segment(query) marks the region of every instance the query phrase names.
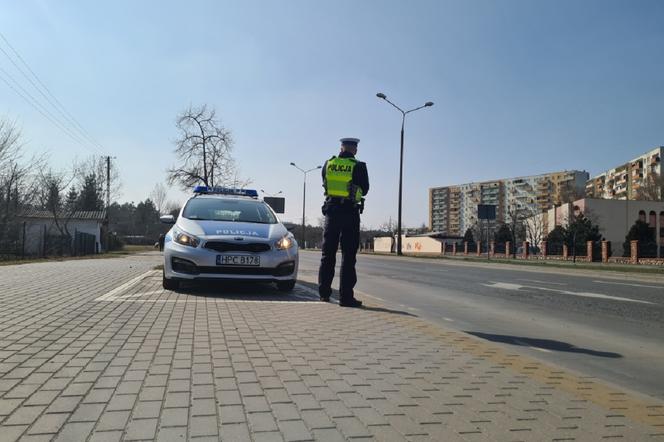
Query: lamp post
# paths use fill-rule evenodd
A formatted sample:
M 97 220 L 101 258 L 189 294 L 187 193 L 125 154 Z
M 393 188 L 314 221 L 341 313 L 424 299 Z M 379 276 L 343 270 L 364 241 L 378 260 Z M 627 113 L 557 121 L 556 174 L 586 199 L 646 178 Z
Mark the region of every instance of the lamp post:
M 308 173 L 314 170 L 321 169 L 323 166 L 317 166 L 313 168 L 306 170 L 302 169 L 293 162 L 289 164 L 299 170 L 303 173 L 303 200 L 302 223 L 302 248 L 305 248 L 305 218 L 306 196 L 306 177 Z
M 402 255 L 402 241 L 401 236 L 402 214 L 402 187 L 403 165 L 404 135 L 405 119 L 407 114 L 423 108 L 433 106 L 434 103 L 430 101 L 426 102 L 424 105 L 405 111 L 389 100 L 385 94 L 379 92 L 375 95 L 379 98 L 383 99 L 399 111 L 402 115 L 402 121 L 400 143 L 400 159 L 399 180 L 398 203 L 397 239 L 397 255 Z

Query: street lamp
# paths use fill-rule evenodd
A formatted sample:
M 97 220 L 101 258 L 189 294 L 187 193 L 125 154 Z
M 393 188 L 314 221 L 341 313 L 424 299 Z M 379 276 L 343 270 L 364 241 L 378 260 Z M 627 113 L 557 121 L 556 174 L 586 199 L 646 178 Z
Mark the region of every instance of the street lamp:
M 400 144 L 400 163 L 399 180 L 398 203 L 397 242 L 397 255 L 402 255 L 402 241 L 401 236 L 402 214 L 402 187 L 403 165 L 404 135 L 405 118 L 407 114 L 423 108 L 433 106 L 434 103 L 430 101 L 426 102 L 424 105 L 405 111 L 389 100 L 385 94 L 379 92 L 375 95 L 379 98 L 383 99 L 399 111 L 402 115 L 402 120 Z
M 323 166 L 317 166 L 313 168 L 306 170 L 302 169 L 293 162 L 289 164 L 294 167 L 303 172 L 303 202 L 302 225 L 302 248 L 305 248 L 305 218 L 306 196 L 306 179 L 307 173 L 317 169 L 321 169 Z

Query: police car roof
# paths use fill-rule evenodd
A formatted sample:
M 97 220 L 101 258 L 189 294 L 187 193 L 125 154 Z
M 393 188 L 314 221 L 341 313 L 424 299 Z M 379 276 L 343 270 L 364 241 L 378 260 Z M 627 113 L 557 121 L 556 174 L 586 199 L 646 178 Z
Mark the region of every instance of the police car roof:
M 191 198 L 219 199 L 239 199 L 247 201 L 263 202 L 263 201 L 251 196 L 234 194 L 209 193 L 196 193 Z
M 216 186 L 207 186 L 199 185 L 194 187 L 193 192 L 198 195 L 208 194 L 209 195 L 224 195 L 241 196 L 250 197 L 255 199 L 258 198 L 258 192 L 254 189 L 235 188 Z

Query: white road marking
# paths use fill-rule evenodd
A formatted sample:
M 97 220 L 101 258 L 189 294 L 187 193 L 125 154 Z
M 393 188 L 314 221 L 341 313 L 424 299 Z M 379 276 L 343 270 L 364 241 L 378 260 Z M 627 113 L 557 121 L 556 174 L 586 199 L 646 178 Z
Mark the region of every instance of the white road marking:
M 151 270 L 132 279 L 101 296 L 95 299 L 95 301 L 111 302 L 134 302 L 145 303 L 149 302 L 158 303 L 204 303 L 213 302 L 236 303 L 282 303 L 311 304 L 318 300 L 318 294 L 314 290 L 299 284 L 295 284 L 300 288 L 311 293 L 315 293 L 316 299 L 306 296 L 295 294 L 287 295 L 302 301 L 286 300 L 241 299 L 213 298 L 201 299 L 194 294 L 190 295 L 185 294 L 178 299 L 168 299 L 167 297 L 177 296 L 182 294 L 161 289 L 134 293 L 126 293 L 132 288 L 147 278 L 156 271 Z M 162 295 L 161 299 L 157 298 L 153 299 L 135 299 L 138 298 L 144 298 L 152 295 Z
M 133 294 L 129 294 L 114 296 L 111 300 L 125 299 L 148 296 L 155 294 L 161 294 L 165 293 L 163 289 L 159 290 L 154 290 L 146 292 L 142 292 Z
M 443 320 L 450 322 L 455 322 L 455 320 L 447 317 L 442 317 Z
M 647 288 L 653 288 L 664 289 L 664 285 L 662 286 L 649 285 L 632 283 L 625 283 L 609 281 L 593 280 L 594 283 L 609 284 L 618 285 L 629 286 Z
M 562 290 L 545 287 L 528 286 L 510 283 L 500 282 L 492 282 L 489 284 L 481 284 L 488 287 L 495 288 L 518 291 L 523 288 L 555 292 L 574 296 L 605 299 L 612 300 L 648 304 L 655 304 L 651 302 L 640 300 L 594 293 L 588 292 L 575 292 L 567 290 Z
M 526 286 L 517 284 L 498 282 L 493 282 L 489 284 L 481 284 L 488 287 L 517 291 L 521 288 Z
M 529 279 L 517 279 L 520 281 L 533 282 L 537 283 L 555 285 L 559 285 L 563 286 L 564 285 L 568 285 L 565 283 L 561 283 L 545 281 Z
M 520 340 L 514 339 L 514 342 L 526 347 L 543 352 L 547 353 L 551 353 L 551 350 L 546 349 L 534 346 L 531 345 L 525 342 Z
M 382 298 L 372 295 L 366 293 L 361 291 L 355 290 L 355 294 L 356 293 L 364 297 L 372 298 L 380 301 L 384 301 Z
M 143 280 L 149 275 L 154 272 L 154 270 L 150 270 L 136 277 L 121 285 L 101 296 L 95 299 L 95 301 L 109 301 L 118 296 L 118 294 L 122 293 L 134 286 Z

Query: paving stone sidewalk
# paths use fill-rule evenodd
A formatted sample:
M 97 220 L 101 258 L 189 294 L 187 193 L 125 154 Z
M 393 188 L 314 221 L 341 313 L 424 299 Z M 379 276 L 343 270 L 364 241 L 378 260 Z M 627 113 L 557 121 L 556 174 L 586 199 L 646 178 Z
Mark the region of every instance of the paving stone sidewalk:
M 318 302 L 314 292 L 303 284 L 288 296 L 269 286 L 203 286 L 176 293 L 161 289 L 161 272 L 153 269 L 160 257 L 153 255 L 117 259 L 76 261 L 0 267 L 0 441 L 25 440 L 100 441 L 115 440 L 334 441 L 338 440 L 533 441 L 556 440 L 664 440 L 664 404 L 538 362 L 460 332 L 444 329 L 406 313 L 370 303 L 366 309 L 348 309 Z

